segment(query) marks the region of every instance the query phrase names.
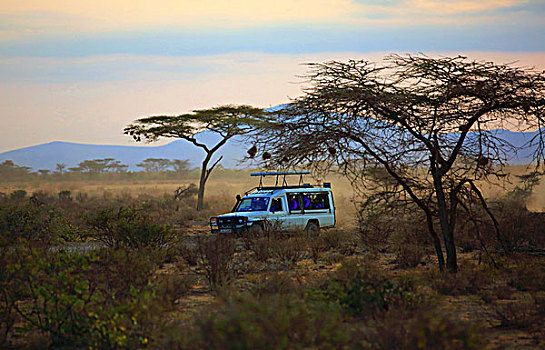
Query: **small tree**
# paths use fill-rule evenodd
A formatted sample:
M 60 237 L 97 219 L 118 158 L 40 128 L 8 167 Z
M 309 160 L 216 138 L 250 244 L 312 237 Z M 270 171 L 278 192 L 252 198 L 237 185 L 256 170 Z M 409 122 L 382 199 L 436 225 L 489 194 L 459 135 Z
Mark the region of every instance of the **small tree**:
M 56 166 L 56 173 L 60 174 L 61 175 L 63 174 L 66 168 L 66 164 L 62 163 L 57 163 Z
M 30 175 L 31 168 L 17 165 L 11 160 L 6 160 L 0 164 L 0 178 L 8 180 L 11 179 L 22 179 Z
M 381 195 L 388 195 L 399 201 L 413 201 L 425 216 L 429 233 L 434 242 L 440 268 L 445 265 L 439 232 L 442 237 L 446 253 L 446 265 L 451 272 L 458 270 L 454 237 L 457 209 L 476 199 L 487 209 L 485 200 L 478 188 L 477 180 L 490 180 L 492 175 L 504 176 L 503 170 L 509 155 L 518 149 L 497 136 L 493 129 L 502 126 L 518 130 L 539 130 L 533 142 L 537 147 L 534 162 L 543 161 L 545 131 L 542 127 L 545 102 L 545 74 L 533 70 L 485 62 L 470 61 L 463 57 L 432 58 L 424 56 L 405 56 L 391 55 L 380 65 L 366 61 L 332 62 L 310 65 L 311 69 L 307 76 L 311 85 L 302 96 L 279 111 L 277 119 L 255 139 L 259 148 L 270 162 L 284 165 L 311 164 L 318 168 L 337 164 L 344 173 L 356 180 L 368 180 L 370 172 L 378 170 L 385 175 L 377 178 L 391 187 Z
M 128 166 L 123 164 L 119 161 L 112 158 L 106 158 L 104 159 L 84 160 L 78 164 L 78 167 L 69 168 L 70 171 L 75 172 L 79 172 L 93 174 L 101 174 L 109 172 L 118 172 L 116 173 L 127 172 Z
M 173 159 L 171 162 L 173 168 L 175 173 L 182 175 L 190 170 L 190 162 L 189 160 L 181 159 Z
M 173 165 L 169 159 L 161 158 L 149 158 L 147 159 L 146 159 L 140 163 L 136 164 L 139 167 L 143 168 L 146 172 L 151 173 L 157 173 L 165 171 Z
M 244 105 L 240 106 L 227 105 L 209 109 L 196 110 L 191 113 L 177 116 L 155 116 L 139 119 L 125 128 L 124 133 L 132 136 L 135 141 L 139 142 L 143 140 L 150 142 L 156 141 L 160 137 L 183 139 L 204 150 L 206 154 L 202 162 L 197 205 L 197 210 L 203 209 L 205 186 L 210 174 L 224 156 L 220 156 L 213 164 L 209 165 L 214 154 L 229 140 L 236 136 L 247 135 L 262 123 L 264 114 L 262 109 Z M 198 134 L 206 130 L 217 134 L 222 138 L 215 144 L 210 146 L 198 140 Z

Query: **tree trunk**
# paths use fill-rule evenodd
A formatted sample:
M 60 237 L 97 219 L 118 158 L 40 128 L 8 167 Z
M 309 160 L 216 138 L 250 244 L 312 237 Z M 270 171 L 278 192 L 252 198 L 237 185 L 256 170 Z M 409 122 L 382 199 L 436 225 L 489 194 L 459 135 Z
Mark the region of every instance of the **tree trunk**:
M 438 204 L 438 211 L 441 230 L 445 245 L 447 259 L 446 264 L 447 269 L 451 272 L 457 272 L 458 267 L 457 262 L 456 250 L 453 235 L 454 222 L 449 223 L 447 206 L 441 176 L 436 172 L 432 174 L 433 177 L 435 190 Z
M 430 234 L 432 237 L 438 260 L 438 263 L 440 271 L 444 271 L 445 265 L 444 255 L 443 254 L 440 240 L 434 228 L 433 221 L 433 219 L 430 213 L 426 213 L 427 222 L 428 226 L 428 230 Z
M 201 166 L 201 171 L 199 184 L 197 202 L 197 206 L 196 210 L 199 211 L 203 209 L 204 205 L 204 196 L 205 188 L 207 177 L 207 169 L 209 161 L 211 157 L 211 155 L 209 152 L 203 161 L 203 162 Z

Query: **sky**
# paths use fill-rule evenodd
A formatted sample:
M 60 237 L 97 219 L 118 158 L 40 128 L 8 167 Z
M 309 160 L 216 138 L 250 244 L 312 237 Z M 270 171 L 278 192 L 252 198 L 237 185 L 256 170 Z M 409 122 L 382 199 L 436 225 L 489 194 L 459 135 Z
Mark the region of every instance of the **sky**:
M 248 104 L 260 107 L 275 106 L 301 94 L 304 63 L 334 60 L 363 59 L 379 61 L 389 53 L 424 53 L 431 56 L 462 54 L 474 59 L 545 69 L 545 0 L 258 0 L 130 0 L 0 0 L 0 152 L 52 141 L 127 145 L 134 144 L 122 131 L 132 120 L 151 115 L 178 114 L 225 104 Z

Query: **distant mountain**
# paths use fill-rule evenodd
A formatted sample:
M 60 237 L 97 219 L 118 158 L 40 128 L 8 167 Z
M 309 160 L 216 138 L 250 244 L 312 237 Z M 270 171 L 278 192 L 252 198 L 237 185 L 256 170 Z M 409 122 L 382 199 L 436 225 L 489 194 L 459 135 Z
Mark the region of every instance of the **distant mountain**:
M 0 153 L 0 162 L 11 160 L 17 165 L 30 167 L 34 170 L 43 169 L 54 170 L 57 163 L 63 163 L 70 167 L 74 167 L 83 160 L 107 158 L 113 158 L 129 166 L 129 170 L 142 170 L 135 165 L 148 158 L 188 159 L 193 166 L 199 166 L 206 153 L 201 149 L 184 140 L 177 140 L 163 146 L 120 146 L 84 144 L 57 141 Z M 220 164 L 228 168 L 235 168 L 240 167 L 239 161 L 244 157 L 247 147 L 235 141 L 226 143 L 215 155 L 214 160 L 218 159 L 222 154 L 224 157 Z M 200 139 L 211 144 L 214 140 L 214 135 L 207 135 Z
M 184 140 L 178 140 L 162 146 L 118 146 L 83 144 L 56 141 L 6 152 L 0 154 L 0 162 L 11 160 L 17 165 L 30 167 L 35 170 L 42 169 L 54 170 L 57 163 L 64 163 L 69 167 L 73 167 L 83 160 L 105 158 L 114 158 L 129 166 L 129 170 L 139 170 L 136 164 L 147 158 L 187 159 L 195 166 L 199 166 L 205 154 L 201 149 Z M 218 159 L 222 154 L 224 157 L 220 164 L 228 168 L 242 167 L 239 163 L 246 153 L 248 146 L 236 141 L 230 141 L 218 151 L 214 159 Z M 492 131 L 496 137 L 500 138 L 518 147 L 522 146 L 529 142 L 537 133 L 533 132 L 515 132 L 499 129 Z M 510 155 L 510 163 L 514 165 L 529 164 L 532 160 L 531 156 L 536 147 L 532 147 L 528 150 Z M 218 139 L 216 135 L 204 133 L 199 140 L 213 145 Z

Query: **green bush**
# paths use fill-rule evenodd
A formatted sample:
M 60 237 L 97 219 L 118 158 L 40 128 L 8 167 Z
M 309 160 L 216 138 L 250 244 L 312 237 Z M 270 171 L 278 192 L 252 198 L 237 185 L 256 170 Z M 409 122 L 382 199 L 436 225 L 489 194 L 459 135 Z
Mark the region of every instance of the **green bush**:
M 141 346 L 152 338 L 152 330 L 160 323 L 161 314 L 172 306 L 173 287 L 178 293 L 182 284 L 162 282 L 157 286 L 152 283 L 152 275 L 158 266 L 153 263 L 153 253 L 148 251 L 96 251 L 84 254 L 61 251 L 37 249 L 21 244 L 3 251 L 1 256 L 3 267 L 0 277 L 0 326 L 5 335 L 0 341 L 5 342 L 5 338 L 12 332 L 13 321 L 17 321 L 19 325 L 17 332 L 28 335 L 38 330 L 47 336 L 51 346 L 91 347 L 96 348 L 133 348 Z
M 103 290 L 106 294 L 111 295 L 117 299 L 126 297 L 131 288 L 144 288 L 149 282 L 150 278 L 156 270 L 159 263 L 163 256 L 159 250 L 149 249 L 102 249 L 94 253 L 97 257 L 87 275 L 95 282 L 97 288 Z
M 58 345 L 77 343 L 78 339 L 90 328 L 90 320 L 87 314 L 90 306 L 98 301 L 96 291 L 92 283 L 86 278 L 85 274 L 90 268 L 92 257 L 84 255 L 64 253 L 45 253 L 30 249 L 19 249 L 17 263 L 9 265 L 8 269 L 16 270 L 15 281 L 10 291 L 12 299 L 21 299 L 25 302 L 16 304 L 16 310 L 25 321 L 29 329 L 35 328 L 49 335 L 53 344 Z
M 169 226 L 155 223 L 150 216 L 141 210 L 130 208 L 124 208 L 114 209 L 111 208 L 99 210 L 95 213 L 86 217 L 88 223 L 94 231 L 93 237 L 110 247 L 119 248 L 165 247 L 173 238 L 173 233 Z
M 371 265 L 359 264 L 356 262 L 345 262 L 338 271 L 331 276 L 321 287 L 310 291 L 311 298 L 317 298 L 337 302 L 348 315 L 365 318 L 379 313 L 384 312 L 396 307 L 407 308 L 412 308 L 421 304 L 424 300 L 421 294 L 417 293 L 415 283 L 410 278 L 394 280 L 385 276 Z
M 297 298 L 274 295 L 256 300 L 250 297 L 239 297 L 229 301 L 223 309 L 209 314 L 196 321 L 190 329 L 181 332 L 176 339 L 168 339 L 169 347 L 174 347 L 186 349 L 300 349 L 309 348 L 322 349 L 341 348 L 349 346 L 352 340 L 349 325 L 343 323 L 342 315 L 336 305 L 324 303 L 309 305 Z
M 59 211 L 52 207 L 46 206 L 36 206 L 28 204 L 24 205 L 8 205 L 0 207 L 0 247 L 11 246 L 22 240 L 27 244 L 34 245 L 48 246 L 54 243 L 71 229 L 66 223 Z

